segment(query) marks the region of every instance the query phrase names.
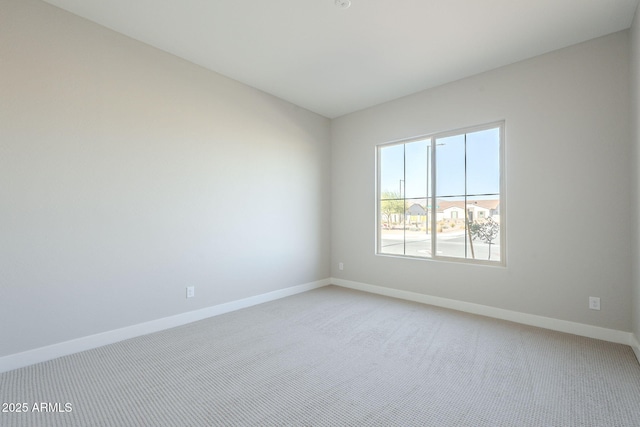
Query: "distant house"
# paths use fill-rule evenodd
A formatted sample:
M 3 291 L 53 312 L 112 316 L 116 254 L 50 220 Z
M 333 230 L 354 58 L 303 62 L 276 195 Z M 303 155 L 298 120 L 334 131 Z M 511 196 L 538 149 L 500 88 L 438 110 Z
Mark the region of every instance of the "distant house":
M 427 214 L 427 212 L 423 206 L 419 204 L 415 203 L 410 206 L 407 210 L 407 214 L 411 216 L 423 216 Z
M 417 227 L 423 226 L 426 227 L 427 212 L 423 206 L 418 203 L 414 203 L 407 209 L 406 214 L 406 223 L 415 225 Z
M 499 200 L 475 200 L 467 202 L 466 207 L 470 221 L 474 221 L 491 217 L 495 220 L 499 220 Z M 443 214 L 442 219 L 465 219 L 465 203 L 463 200 L 457 201 L 445 201 L 439 200 L 438 204 Z
M 477 201 L 473 201 L 467 204 L 467 208 L 473 213 L 473 219 L 477 219 L 488 218 L 490 217 L 499 222 L 500 208 L 500 200 L 479 200 Z
M 447 203 L 448 207 L 442 209 L 443 215 L 442 214 L 443 219 L 465 219 L 464 202 L 462 201 L 460 202 L 451 202 Z

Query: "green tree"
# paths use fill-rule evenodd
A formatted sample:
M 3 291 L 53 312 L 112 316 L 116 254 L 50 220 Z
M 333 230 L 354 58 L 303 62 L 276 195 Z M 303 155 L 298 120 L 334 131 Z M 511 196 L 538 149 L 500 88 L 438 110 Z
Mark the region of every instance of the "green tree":
M 383 218 L 383 221 L 390 223 L 392 214 L 399 214 L 403 219 L 406 208 L 406 204 L 405 200 L 401 198 L 399 193 L 391 191 L 383 191 L 381 195 L 380 212 Z
M 499 224 L 490 217 L 486 221 L 482 222 L 475 222 L 471 224 L 470 231 L 472 236 L 474 240 L 478 238 L 489 245 L 489 253 L 488 260 L 492 259 L 491 258 L 491 246 L 498 235 L 500 227 Z

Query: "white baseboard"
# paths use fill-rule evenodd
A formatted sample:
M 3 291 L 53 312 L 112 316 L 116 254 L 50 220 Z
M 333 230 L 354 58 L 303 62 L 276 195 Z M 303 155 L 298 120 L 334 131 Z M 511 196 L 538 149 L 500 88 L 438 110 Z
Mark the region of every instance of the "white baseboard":
M 16 369 L 38 363 L 132 338 L 194 322 L 200 320 L 301 293 L 331 284 L 329 278 L 274 291 L 226 303 L 155 320 L 118 329 L 34 349 L 11 355 L 0 357 L 0 373 Z
M 639 363 L 640 363 L 640 341 L 636 335 L 632 333 L 632 342 L 631 346 Z
M 631 346 L 640 362 L 640 348 L 637 340 L 632 333 L 546 317 L 487 306 L 483 305 L 400 290 L 341 279 L 332 278 L 330 283 L 339 286 L 392 297 L 461 311 L 514 322 L 577 335 Z

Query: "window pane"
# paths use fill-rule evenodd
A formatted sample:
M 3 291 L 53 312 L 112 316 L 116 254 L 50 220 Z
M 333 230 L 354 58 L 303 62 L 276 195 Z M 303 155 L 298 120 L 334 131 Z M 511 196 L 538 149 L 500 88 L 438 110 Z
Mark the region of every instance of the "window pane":
M 380 211 L 379 215 L 380 221 L 380 235 L 387 239 L 393 240 L 394 241 L 399 239 L 403 243 L 404 235 L 404 227 L 406 204 L 404 200 L 398 199 L 391 199 L 387 200 L 380 200 Z M 381 247 L 382 248 L 388 245 L 395 245 L 395 242 L 382 242 Z M 396 248 L 392 253 L 398 253 Z
M 428 227 L 428 218 L 427 201 L 425 197 L 421 199 L 413 199 L 407 200 L 407 210 L 405 236 L 405 254 L 418 257 L 431 257 L 431 240 Z
M 449 257 L 466 258 L 466 248 L 465 207 L 464 198 L 452 198 L 441 198 L 437 199 L 436 230 L 436 255 Z
M 464 134 L 443 138 L 436 139 L 436 196 L 463 196 L 465 193 L 465 141 Z
M 469 197 L 467 200 L 467 213 L 469 221 L 470 231 L 472 238 L 469 243 L 468 257 L 478 260 L 500 261 L 500 218 L 499 211 L 500 199 L 498 195 L 490 196 Z
M 380 148 L 380 197 L 383 199 L 394 199 L 404 197 L 404 144 L 399 144 Z
M 406 198 L 426 198 L 427 194 L 427 152 L 430 141 L 417 141 L 405 145 L 405 162 Z
M 500 132 L 499 128 L 491 129 L 467 134 L 466 160 L 467 170 L 467 194 L 471 195 L 478 194 L 498 194 L 500 190 Z
M 379 227 L 380 253 L 389 254 L 404 255 L 404 231 L 402 226 L 398 222 L 381 220 L 381 223 Z

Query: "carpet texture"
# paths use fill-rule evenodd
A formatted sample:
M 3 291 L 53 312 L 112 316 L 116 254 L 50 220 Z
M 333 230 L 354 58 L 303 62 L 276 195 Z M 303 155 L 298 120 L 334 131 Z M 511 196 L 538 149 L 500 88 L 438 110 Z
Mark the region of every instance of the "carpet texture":
M 27 413 L 0 413 L 1 426 L 395 426 L 640 426 L 640 368 L 630 347 L 330 286 L 261 305 L 1 374 L 0 379 L 0 401 L 27 404 Z M 34 411 L 32 406 L 43 404 L 47 411 Z

